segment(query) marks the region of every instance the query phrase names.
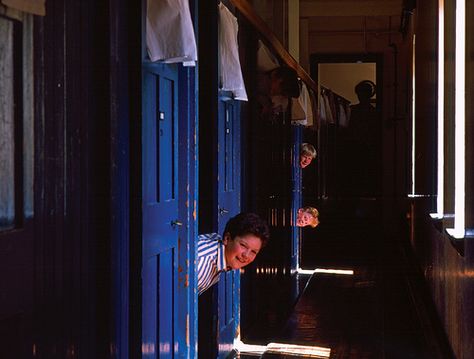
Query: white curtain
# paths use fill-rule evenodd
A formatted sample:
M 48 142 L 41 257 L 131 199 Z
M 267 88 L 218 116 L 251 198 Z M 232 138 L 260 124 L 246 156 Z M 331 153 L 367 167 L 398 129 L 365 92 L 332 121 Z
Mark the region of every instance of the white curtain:
M 300 97 L 292 99 L 292 119 L 294 123 L 306 126 L 312 126 L 314 121 L 313 120 L 313 112 L 311 100 L 306 84 L 303 82 L 301 82 L 301 86 Z
M 259 71 L 266 72 L 270 71 L 279 67 L 280 65 L 277 59 L 269 49 L 265 46 L 261 40 L 260 39 L 258 43 L 257 58 L 257 67 Z
M 146 36 L 147 48 L 151 61 L 161 61 L 167 63 L 183 62 L 183 65 L 194 66 L 197 59 L 197 51 L 195 38 L 188 0 L 147 0 Z
M 221 3 L 219 5 L 219 66 L 221 89 L 227 91 L 231 91 L 237 100 L 248 101 L 247 95 L 241 69 L 239 57 L 237 37 L 238 33 L 238 25 L 236 17 Z

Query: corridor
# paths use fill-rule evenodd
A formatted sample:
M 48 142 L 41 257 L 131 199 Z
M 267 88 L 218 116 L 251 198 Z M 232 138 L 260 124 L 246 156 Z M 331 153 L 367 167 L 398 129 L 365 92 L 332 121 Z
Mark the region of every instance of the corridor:
M 265 345 L 269 343 L 296 344 L 317 349 L 312 355 L 307 354 L 297 356 L 303 358 L 415 358 L 452 358 L 439 325 L 432 314 L 433 306 L 429 301 L 421 276 L 406 250 L 408 234 L 402 217 L 396 227 L 384 226 L 383 217 L 387 215 L 379 203 L 373 200 L 339 201 L 323 204 L 325 216 L 316 230 L 303 233 L 302 268 L 320 268 L 312 274 L 260 275 L 254 289 L 258 291 L 254 323 L 247 333 L 242 334 L 244 343 Z M 278 354 L 270 349 L 259 358 L 294 358 L 287 349 Z M 345 270 L 338 274 L 326 273 L 323 269 L 334 269 Z M 240 358 L 256 357 L 248 352 Z M 292 298 L 296 292 L 300 292 L 298 298 Z M 242 320 L 246 320 L 244 313 Z
M 474 1 L 415 0 L 230 0 L 130 1 L 0 0 L 0 359 L 140 359 L 173 358 L 206 359 L 292 357 L 403 359 L 474 359 L 474 197 Z M 233 256 L 246 266 L 230 267 L 213 256 L 218 282 L 199 295 L 199 237 L 208 233 L 222 237 L 224 248 L 235 248 L 226 235 L 226 224 L 241 212 L 253 213 L 266 221 L 271 233 L 268 246 L 243 250 L 251 256 Z

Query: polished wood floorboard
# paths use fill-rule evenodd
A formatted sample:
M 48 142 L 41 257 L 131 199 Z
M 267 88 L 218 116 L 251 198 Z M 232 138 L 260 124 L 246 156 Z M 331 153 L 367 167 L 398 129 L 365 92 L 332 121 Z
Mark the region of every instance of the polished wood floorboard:
M 321 225 L 316 230 L 305 233 L 302 259 L 304 268 L 341 268 L 354 270 L 354 275 L 344 275 L 330 274 L 261 276 L 254 279 L 253 285 L 260 289 L 258 300 L 254 305 L 258 306 L 258 318 L 243 337 L 244 342 L 265 344 L 271 342 L 330 348 L 330 359 L 415 359 L 450 358 L 449 353 L 440 351 L 440 345 L 432 343 L 433 339 L 420 313 L 419 302 L 413 299 L 416 295 L 412 283 L 420 283 L 420 276 L 407 259 L 403 224 L 392 229 L 383 228 L 380 211 L 372 202 L 361 208 L 354 205 L 351 211 L 335 212 L 323 219 Z M 308 358 L 312 356 L 264 353 L 260 358 Z M 299 288 L 300 294 L 291 301 L 291 289 Z M 264 318 L 277 318 L 273 322 Z

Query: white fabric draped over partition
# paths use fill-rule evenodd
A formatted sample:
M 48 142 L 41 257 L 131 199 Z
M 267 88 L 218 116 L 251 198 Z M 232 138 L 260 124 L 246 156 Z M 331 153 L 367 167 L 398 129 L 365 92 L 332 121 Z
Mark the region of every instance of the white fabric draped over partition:
M 273 70 L 279 67 L 280 65 L 277 59 L 267 47 L 263 44 L 261 40 L 258 41 L 257 58 L 257 67 L 259 71 L 266 72 Z
M 314 121 L 313 120 L 313 112 L 311 98 L 306 85 L 303 81 L 301 84 L 300 97 L 292 99 L 292 119 L 293 123 L 306 126 L 312 126 Z
M 151 61 L 161 61 L 167 63 L 183 62 L 183 65 L 194 66 L 197 59 L 197 52 L 195 36 L 189 6 L 189 0 L 147 0 L 147 7 L 146 32 L 146 40 L 147 48 Z
M 238 25 L 236 17 L 221 3 L 219 5 L 219 62 L 220 82 L 221 90 L 232 92 L 236 100 L 248 101 L 248 99 L 242 74 L 239 56 L 237 36 L 238 34 Z

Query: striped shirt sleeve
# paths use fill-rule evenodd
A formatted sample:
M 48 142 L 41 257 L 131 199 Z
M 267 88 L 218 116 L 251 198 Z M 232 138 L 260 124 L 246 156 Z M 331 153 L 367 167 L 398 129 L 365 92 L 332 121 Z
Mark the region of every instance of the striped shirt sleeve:
M 217 265 L 218 253 L 223 247 L 220 236 L 215 233 L 210 234 L 198 235 L 197 256 L 198 259 L 197 264 L 198 289 L 199 295 L 218 281 L 220 272 Z

